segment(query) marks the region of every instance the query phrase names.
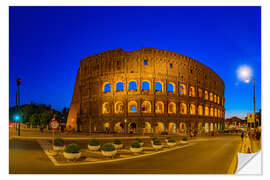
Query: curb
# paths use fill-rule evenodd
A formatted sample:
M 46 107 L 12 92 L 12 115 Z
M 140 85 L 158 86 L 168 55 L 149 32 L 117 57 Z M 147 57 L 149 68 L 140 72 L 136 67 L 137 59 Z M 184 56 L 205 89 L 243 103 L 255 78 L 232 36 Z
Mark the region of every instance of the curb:
M 238 164 L 238 153 L 240 152 L 240 148 L 241 150 L 243 143 L 242 145 L 242 141 L 238 146 L 238 147 L 234 156 L 227 171 L 227 174 L 235 174 Z

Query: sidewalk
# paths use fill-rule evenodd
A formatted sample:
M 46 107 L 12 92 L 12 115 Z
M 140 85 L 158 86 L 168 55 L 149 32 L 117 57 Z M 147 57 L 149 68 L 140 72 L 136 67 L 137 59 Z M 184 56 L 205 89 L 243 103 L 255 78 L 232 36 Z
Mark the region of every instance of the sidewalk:
M 248 137 L 250 136 L 245 136 L 242 142 L 242 144 L 240 149 L 240 153 L 255 153 L 259 151 L 260 149 L 261 151 L 261 140 L 258 141 L 258 140 Z

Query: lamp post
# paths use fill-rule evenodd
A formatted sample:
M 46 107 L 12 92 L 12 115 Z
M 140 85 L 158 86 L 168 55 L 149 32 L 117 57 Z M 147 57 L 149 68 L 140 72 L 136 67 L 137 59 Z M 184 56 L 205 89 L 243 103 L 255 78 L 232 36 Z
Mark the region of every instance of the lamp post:
M 126 135 L 126 130 L 127 132 L 126 128 L 127 130 L 126 126 L 127 120 L 126 119 L 124 120 L 125 124 L 125 137 Z
M 17 78 L 16 82 L 18 93 L 16 93 L 16 98 L 17 96 L 19 97 L 15 99 L 18 99 L 18 104 L 17 102 L 16 100 L 16 105 L 18 109 L 17 110 L 20 115 L 20 94 L 19 87 L 21 83 L 21 79 L 19 78 Z M 20 136 L 20 124 L 21 118 L 19 118 L 18 122 L 19 120 L 18 131 L 18 136 Z

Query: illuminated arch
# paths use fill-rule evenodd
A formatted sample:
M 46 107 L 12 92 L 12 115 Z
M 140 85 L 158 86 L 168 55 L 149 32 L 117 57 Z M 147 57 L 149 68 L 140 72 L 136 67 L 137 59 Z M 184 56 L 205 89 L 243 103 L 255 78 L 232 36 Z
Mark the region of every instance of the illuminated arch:
M 151 89 L 151 85 L 150 81 L 146 80 L 145 79 L 142 83 L 142 90 L 150 90 Z
M 187 105 L 185 103 L 181 103 L 180 106 L 180 113 L 183 114 L 187 114 Z
M 214 93 L 210 92 L 210 101 L 213 101 L 213 94 Z
M 195 115 L 196 113 L 196 106 L 194 104 L 190 104 L 190 113 L 191 115 Z
M 149 101 L 143 101 L 142 105 L 141 110 L 143 113 L 151 113 L 151 102 Z
M 173 82 L 169 82 L 171 83 L 168 83 L 168 92 L 172 92 L 170 93 L 175 92 L 175 84 Z
M 103 85 L 103 92 L 110 92 L 111 90 L 111 86 L 109 82 L 105 82 Z
M 145 122 L 144 134 L 145 133 L 152 133 L 152 128 L 150 123 L 149 122 Z
M 116 122 L 118 123 L 115 123 L 114 127 L 114 131 L 118 133 L 122 133 L 124 130 L 123 126 L 124 128 L 124 124 L 120 122 Z
M 218 115 L 217 109 L 215 108 L 214 112 L 214 116 L 217 117 Z
M 208 106 L 205 106 L 205 113 L 204 111 L 205 116 L 209 116 L 209 110 Z
M 116 114 L 121 113 L 125 112 L 124 111 L 124 105 L 122 101 L 117 101 L 115 104 L 115 112 Z
M 170 122 L 168 125 L 168 133 L 173 134 L 177 133 L 177 128 L 176 123 Z
M 205 97 L 205 100 L 208 100 L 209 96 L 208 98 L 208 91 L 206 89 L 204 93 Z
M 169 114 L 176 113 L 176 104 L 174 102 L 170 102 L 168 105 L 168 112 Z
M 155 83 L 155 91 L 159 91 L 162 92 L 163 90 L 163 83 L 160 81 L 156 82 Z
M 221 97 L 217 96 L 217 103 L 220 104 L 220 98 Z
M 158 101 L 156 102 L 155 111 L 157 113 L 164 113 L 164 103 L 162 101 Z
M 198 89 L 198 94 L 201 99 L 203 96 L 203 92 L 201 88 Z
M 179 87 L 179 93 L 182 95 L 186 95 L 186 86 L 184 84 L 180 84 Z
M 138 112 L 137 106 L 137 102 L 135 101 L 130 101 L 128 104 L 128 111 L 129 113 L 133 113 Z
M 110 124 L 111 123 L 107 122 L 103 124 L 104 130 L 106 130 L 106 128 L 110 128 Z
M 186 128 L 186 123 L 181 122 L 179 125 L 179 130 L 182 134 L 185 130 Z
M 205 128 L 205 133 L 208 133 L 209 131 L 209 123 L 205 123 L 205 127 L 204 130 Z
M 217 101 L 216 95 L 214 93 L 214 103 L 218 102 Z
M 202 116 L 203 114 L 203 107 L 204 106 L 200 105 L 198 107 L 198 114 Z
M 214 111 L 212 107 L 210 109 L 210 116 L 214 117 L 212 116 L 214 116 Z
M 192 86 L 190 86 L 189 89 L 189 96 L 193 97 L 197 96 L 195 94 L 195 88 Z
M 131 90 L 137 90 L 137 82 L 133 80 L 129 81 L 128 85 L 128 89 Z
M 102 113 L 105 114 L 109 114 L 110 112 L 110 106 L 108 102 L 104 102 L 106 103 L 103 103 L 102 108 Z
M 160 133 L 165 131 L 165 128 L 164 123 L 160 122 L 157 122 L 157 126 L 155 128 L 157 133 Z
M 124 89 L 124 83 L 122 81 L 118 81 L 120 82 L 117 82 L 115 87 L 116 89 L 114 90 L 119 91 L 123 91 Z
M 213 123 L 210 123 L 210 131 L 213 131 L 214 130 L 214 126 Z

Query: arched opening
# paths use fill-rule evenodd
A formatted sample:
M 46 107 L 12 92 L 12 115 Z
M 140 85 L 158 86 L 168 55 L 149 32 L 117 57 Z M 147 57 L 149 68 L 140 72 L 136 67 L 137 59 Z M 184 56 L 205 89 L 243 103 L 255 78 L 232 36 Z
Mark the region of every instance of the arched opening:
M 116 91 L 123 91 L 124 89 L 124 83 L 122 82 L 117 82 L 116 85 Z
M 208 133 L 209 131 L 209 124 L 207 123 L 205 123 L 205 133 Z
M 195 88 L 192 86 L 190 86 L 189 89 L 189 96 L 194 97 L 195 97 Z
M 156 104 L 155 112 L 158 113 L 164 113 L 164 103 L 160 101 L 159 100 Z
M 114 127 L 114 131 L 117 133 L 124 133 L 124 124 L 120 122 L 116 123 Z
M 221 97 L 217 96 L 217 103 L 220 104 L 220 98 Z
M 145 91 L 143 90 L 148 91 L 150 90 L 150 83 L 147 81 L 143 81 L 142 84 L 142 90 Z
M 168 113 L 171 114 L 175 114 L 176 112 L 176 104 L 174 102 L 170 102 L 168 105 Z
M 221 125 L 222 124 L 218 123 L 218 131 L 219 131 L 223 130 L 221 129 Z
M 131 90 L 137 90 L 137 85 L 136 81 L 130 81 L 128 85 L 128 89 Z
M 128 124 L 128 131 L 131 135 L 132 134 L 136 133 L 136 123 L 134 122 L 132 122 Z
M 198 89 L 198 94 L 201 99 L 203 97 L 203 93 L 201 88 Z
M 210 131 L 213 131 L 214 130 L 214 126 L 213 123 L 210 123 Z
M 179 93 L 182 95 L 186 95 L 186 86 L 184 84 L 180 84 L 179 87 Z
M 180 106 L 180 113 L 183 114 L 187 114 L 187 105 L 185 103 L 181 103 Z
M 214 131 L 215 131 L 219 130 L 217 129 L 218 127 L 217 128 L 217 123 L 215 123 L 214 126 Z
M 169 83 L 168 84 L 168 92 L 171 93 L 175 92 L 175 84 L 171 82 Z
M 198 134 L 201 134 L 202 130 L 203 132 L 203 127 L 201 122 L 199 122 L 198 125 Z
M 179 124 L 179 127 L 180 133 L 185 133 L 186 128 L 186 124 L 182 122 Z
M 162 92 L 163 89 L 162 84 L 161 82 L 155 82 L 155 91 L 158 92 Z
M 200 105 L 198 107 L 198 113 L 201 117 L 203 114 L 203 107 L 204 106 Z
M 196 113 L 196 106 L 193 104 L 191 104 L 190 107 L 190 113 L 191 115 L 195 115 Z
M 213 93 L 210 93 L 210 101 L 213 101 Z
M 217 117 L 218 113 L 216 107 L 215 110 L 215 117 Z
M 135 101 L 130 101 L 128 104 L 128 111 L 129 113 L 133 113 L 137 112 L 137 102 Z
M 157 122 L 157 125 L 155 129 L 156 129 L 156 133 L 160 133 L 165 131 L 164 123 L 160 122 Z
M 144 133 L 152 133 L 152 128 L 150 123 L 149 122 L 145 122 Z
M 104 82 L 103 91 L 104 92 L 110 92 L 111 90 L 110 83 L 106 82 L 105 84 Z
M 104 122 L 103 128 L 104 126 L 104 131 L 108 130 L 110 128 L 110 124 L 111 123 L 107 122 L 105 124 Z
M 150 101 L 144 101 L 142 104 L 141 111 L 144 113 L 151 113 L 151 105 Z
M 177 133 L 177 127 L 175 123 L 171 122 L 170 124 L 169 122 L 168 129 L 168 133 L 173 134 Z
M 213 108 L 211 106 L 210 111 L 210 116 L 214 116 Z
M 124 111 L 124 107 L 123 102 L 119 101 L 115 103 L 115 112 L 116 114 L 121 113 L 125 112 Z
M 209 109 L 206 105 L 205 108 L 205 116 L 209 116 Z
M 205 94 L 204 92 L 205 96 L 205 100 L 208 100 L 208 91 L 205 90 Z
M 110 112 L 110 107 L 108 102 L 104 102 L 106 103 L 103 103 L 102 108 L 102 113 L 105 114 L 109 114 Z
M 214 103 L 216 103 L 217 102 L 216 95 L 214 95 Z

